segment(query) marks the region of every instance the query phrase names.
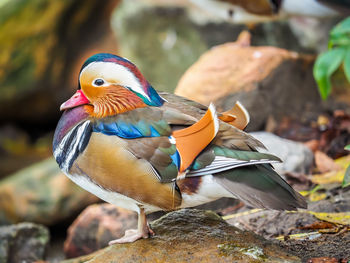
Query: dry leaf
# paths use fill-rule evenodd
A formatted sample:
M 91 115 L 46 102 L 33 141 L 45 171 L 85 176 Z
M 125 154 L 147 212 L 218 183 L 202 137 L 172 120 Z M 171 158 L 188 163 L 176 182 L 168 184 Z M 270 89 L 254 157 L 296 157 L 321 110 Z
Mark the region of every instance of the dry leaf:
M 309 195 L 309 200 L 312 202 L 316 202 L 324 199 L 328 196 L 327 195 L 326 193 L 322 193 L 314 192 Z
M 342 171 L 333 171 L 318 175 L 313 175 L 311 179 L 312 182 L 316 184 L 327 184 L 336 183 L 340 183 L 343 181 L 344 175 L 345 170 L 340 170 Z
M 335 258 L 325 257 L 320 257 L 316 258 L 312 258 L 307 261 L 307 263 L 339 263 L 339 260 Z
M 344 178 L 345 173 L 350 164 L 350 154 L 346 156 L 342 157 L 335 160 L 334 162 L 340 169 L 341 170 L 327 172 L 322 174 L 313 175 L 311 179 L 312 182 L 316 184 L 323 184 L 338 183 L 342 183 Z
M 337 164 L 334 161 L 334 160 L 329 157 L 324 153 L 320 151 L 316 151 L 315 154 L 315 162 L 318 169 L 321 173 L 324 173 L 332 171 L 337 171 L 341 169 L 341 167 Z
M 350 155 L 346 155 L 348 156 L 344 156 L 339 158 L 334 161 L 337 165 L 343 168 L 343 169 L 348 167 L 350 164 Z
M 321 220 L 336 224 L 345 225 L 350 225 L 350 212 L 331 213 L 319 212 L 307 211 L 307 213 L 309 213 L 313 215 L 317 218 Z
M 321 234 L 320 233 L 316 231 L 316 232 L 303 233 L 293 234 L 285 236 L 279 236 L 275 238 L 278 240 L 284 240 L 288 239 L 297 240 L 306 240 L 304 239 L 312 240 L 317 238 L 321 236 Z
M 301 229 L 330 229 L 335 227 L 336 226 L 332 223 L 324 221 L 317 221 L 311 224 L 300 227 L 297 228 Z

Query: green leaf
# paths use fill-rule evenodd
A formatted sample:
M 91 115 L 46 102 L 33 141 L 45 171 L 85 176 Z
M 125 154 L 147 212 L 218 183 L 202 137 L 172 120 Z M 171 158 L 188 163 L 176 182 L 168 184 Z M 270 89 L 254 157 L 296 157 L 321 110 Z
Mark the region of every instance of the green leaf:
M 345 145 L 344 149 L 350 151 L 350 144 L 346 146 Z
M 346 170 L 345 173 L 344 178 L 342 184 L 342 186 L 343 188 L 349 186 L 350 184 L 350 165 L 349 165 Z
M 336 38 L 344 37 L 347 35 L 348 38 L 350 35 L 350 17 L 348 17 L 336 25 L 333 29 L 330 34 L 331 38 L 331 39 Z
M 330 49 L 336 47 L 350 47 L 350 35 L 348 34 L 344 35 L 339 35 L 331 37 L 328 44 L 328 48 Z
M 344 73 L 346 77 L 348 82 L 350 82 L 350 46 L 346 51 L 345 57 L 344 60 Z
M 313 70 L 314 77 L 318 85 L 321 97 L 325 100 L 329 96 L 331 89 L 331 83 L 330 78 L 333 73 L 338 69 L 342 62 L 344 58 L 346 49 L 344 48 L 335 48 L 319 55 L 315 63 Z

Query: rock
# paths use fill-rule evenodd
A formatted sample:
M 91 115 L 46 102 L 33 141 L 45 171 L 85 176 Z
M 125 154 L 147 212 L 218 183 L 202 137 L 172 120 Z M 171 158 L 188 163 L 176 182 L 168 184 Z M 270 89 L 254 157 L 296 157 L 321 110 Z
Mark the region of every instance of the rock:
M 123 0 L 116 10 L 112 18 L 113 29 L 118 37 L 118 42 L 121 54 L 134 62 L 149 81 L 158 90 L 173 92 L 179 79 L 190 65 L 194 63 L 202 53 L 214 46 L 222 43 L 234 41 L 242 30 L 249 30 L 253 37 L 253 45 L 269 45 L 281 47 L 296 51 L 309 51 L 315 54 L 320 42 L 316 41 L 317 45 L 305 49 L 300 41 L 305 41 L 306 37 L 298 38 L 301 30 L 296 30 L 287 21 L 279 21 L 257 24 L 253 27 L 249 27 L 243 24 L 234 24 L 212 21 L 212 17 L 187 1 L 149 0 Z M 314 24 L 304 24 L 303 27 L 309 29 Z M 314 34 L 319 37 L 329 34 Z M 329 27 L 335 23 L 331 21 Z M 325 26 L 325 20 L 321 24 Z M 327 41 L 327 37 L 323 37 L 326 41 Z M 308 32 L 307 36 L 312 35 Z
M 41 128 L 54 125 L 59 117 L 59 106 L 64 98 L 68 98 L 72 91 L 76 89 L 77 79 L 82 62 L 93 53 L 100 51 L 116 51 L 116 46 L 114 38 L 110 31 L 110 16 L 114 7 L 120 0 L 109 0 L 105 1 L 93 0 L 86 1 L 82 0 L 66 1 L 24 0 L 2 2 L 0 8 L 0 39 L 2 55 L 0 61 L 0 84 L 1 88 L 0 109 L 0 122 L 20 122 L 29 129 L 39 124 Z
M 300 262 L 300 259 L 288 253 L 275 244 L 247 231 L 241 231 L 234 227 L 229 225 L 213 212 L 187 209 L 172 212 L 153 222 L 151 225 L 156 234 L 154 237 L 137 241 L 133 243 L 113 245 L 87 256 L 80 258 L 64 261 L 65 263 L 86 262 L 109 262 L 113 261 L 121 263 L 126 262 L 195 262 L 289 262 Z
M 95 204 L 88 207 L 78 216 L 69 228 L 67 238 L 64 245 L 64 251 L 67 258 L 72 258 L 88 254 L 107 246 L 109 241 L 123 236 L 126 230 L 134 228 L 137 228 L 137 214 L 129 210 L 123 209 L 111 204 L 104 203 L 106 204 Z M 239 200 L 230 198 L 224 198 L 196 207 L 197 209 L 219 211 L 223 209 L 239 203 Z M 159 218 L 165 214 L 165 212 L 160 211 L 147 216 L 149 222 Z
M 88 205 L 98 201 L 98 198 L 92 195 L 70 181 L 59 169 L 57 164 L 53 158 L 49 159 L 23 169 L 8 177 L 0 181 L 0 224 L 11 224 L 23 221 L 28 221 L 43 224 L 49 226 L 53 225 L 65 219 L 73 217 Z
M 340 103 L 335 104 L 332 100 L 326 103 L 322 103 L 312 72 L 314 57 L 309 55 L 303 55 L 283 49 L 268 46 L 254 47 L 250 46 L 250 36 L 247 32 L 243 32 L 236 42 L 219 45 L 203 54 L 196 63 L 189 68 L 179 81 L 175 93 L 204 104 L 215 103 L 219 110 L 227 110 L 232 107 L 237 100 L 241 101 L 250 113 L 251 121 L 247 130 L 258 130 L 264 127 L 269 116 L 279 121 L 286 116 L 302 120 L 316 119 L 320 112 L 328 108 L 347 107 Z
M 51 147 L 52 143 L 52 134 L 46 137 L 42 137 L 35 143 L 33 143 L 27 133 L 24 132 L 16 127 L 12 125 L 5 125 L 0 127 L 0 180 L 6 176 L 17 171 L 22 168 L 29 166 L 29 165 L 42 160 L 52 155 L 52 151 Z
M 43 260 L 45 255 L 47 246 L 50 238 L 48 229 L 44 226 L 31 223 L 21 223 L 16 225 L 2 226 L 0 228 L 0 263 L 23 262 L 23 263 L 30 262 L 34 262 L 39 260 Z
M 302 173 L 304 174 L 309 173 L 311 168 L 313 164 L 313 153 L 308 147 L 301 143 L 281 138 L 271 133 L 265 132 L 252 132 L 251 135 L 259 140 L 267 147 L 267 151 L 279 157 L 283 162 L 281 163 L 277 163 L 273 165 L 278 173 L 284 173 L 289 172 Z M 263 148 L 261 151 L 265 151 Z
M 113 27 L 117 35 L 121 54 L 135 63 L 150 83 L 158 90 L 172 92 L 175 88 L 178 80 L 188 67 L 196 61 L 200 55 L 208 48 L 201 37 L 199 32 L 190 21 L 185 9 L 180 7 L 177 3 L 161 7 L 153 3 L 148 3 L 145 1 L 128 0 L 130 1 L 123 1 L 116 11 L 112 21 Z
M 339 249 L 339 247 L 349 247 L 350 241 L 350 233 L 326 234 L 322 234 L 322 230 L 327 231 L 327 229 L 321 229 L 320 233 L 311 227 L 308 230 L 308 226 L 321 222 L 315 217 L 307 213 L 295 213 L 267 210 L 261 210 L 254 213 L 250 213 L 247 211 L 240 216 L 228 220 L 229 223 L 241 229 L 252 231 L 268 239 L 274 239 L 278 236 L 285 236 L 303 233 L 312 233 L 308 237 L 296 239 L 292 239 L 286 238 L 286 240 L 280 242 L 281 245 L 293 254 L 299 256 L 304 263 L 310 258 L 323 256 L 322 257 L 332 256 L 338 258 L 338 262 L 344 262 L 339 260 L 341 259 L 350 258 L 349 252 L 344 249 Z M 312 208 L 309 209 L 313 212 Z
M 331 256 L 337 258 L 339 262 L 348 262 L 350 255 L 350 251 L 342 248 L 349 247 L 350 243 L 350 232 L 343 232 L 341 225 L 334 225 L 318 219 L 314 216 L 302 210 L 298 212 L 279 211 L 267 210 L 259 210 L 255 209 L 247 211 L 247 208 L 242 208 L 234 213 L 235 217 L 226 221 L 239 229 L 252 231 L 265 238 L 274 240 L 278 236 L 285 236 L 305 233 L 310 235 L 297 238 L 286 238 L 279 244 L 292 253 L 300 257 L 303 262 L 308 262 L 308 259 L 315 257 L 327 257 Z M 308 211 L 323 213 L 338 213 L 350 211 L 350 189 L 342 188 L 339 186 L 329 190 L 333 194 L 327 194 L 327 198 L 323 200 L 315 202 L 308 202 Z
M 111 204 L 96 204 L 88 207 L 82 212 L 68 229 L 68 235 L 64 245 L 64 249 L 65 255 L 69 258 L 85 255 L 107 246 L 109 241 L 122 237 L 127 229 L 137 228 L 137 214 L 129 210 L 119 208 Z
M 317 221 L 318 221 L 313 215 L 305 213 L 289 213 L 284 211 L 266 210 L 257 210 L 253 213 L 245 213 L 243 212 L 241 216 L 226 220 L 228 223 L 242 230 L 252 231 L 255 233 L 268 239 L 272 239 L 278 236 L 291 234 L 300 233 L 300 231 L 297 227 L 309 225 Z
M 109 241 L 124 236 L 125 230 L 137 228 L 137 214 L 129 210 L 123 209 L 111 204 L 105 203 L 103 204 L 95 204 L 88 207 L 78 216 L 69 228 L 67 238 L 64 245 L 64 251 L 67 258 L 72 258 L 88 254 L 107 246 Z M 240 200 L 229 198 L 221 198 L 221 199 L 198 206 L 196 208 L 204 210 L 211 210 L 219 212 L 225 208 L 239 204 Z M 147 216 L 148 222 L 159 218 L 165 214 L 162 210 L 148 215 Z

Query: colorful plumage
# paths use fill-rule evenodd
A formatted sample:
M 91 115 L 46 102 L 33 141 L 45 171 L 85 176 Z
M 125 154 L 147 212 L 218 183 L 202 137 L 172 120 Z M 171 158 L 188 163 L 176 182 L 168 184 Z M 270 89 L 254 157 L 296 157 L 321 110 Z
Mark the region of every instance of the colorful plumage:
M 139 216 L 138 229 L 126 231 L 124 238 L 109 242 L 116 243 L 132 242 L 140 238 L 147 238 L 152 232 L 148 226 L 145 215 L 151 212 L 161 210 L 169 211 L 185 207 L 192 207 L 224 197 L 238 198 L 255 207 L 283 210 L 293 210 L 299 207 L 306 208 L 306 201 L 296 192 L 273 170 L 271 163 L 278 162 L 278 158 L 272 155 L 258 152 L 256 148 L 263 147 L 261 143 L 243 131 L 235 127 L 244 128 L 250 118 L 239 103 L 230 111 L 218 114 L 212 105 L 208 108 L 200 104 L 175 95 L 156 92 L 143 76 L 134 64 L 123 58 L 110 54 L 103 54 L 91 56 L 82 67 L 79 77 L 79 87 L 77 92 L 67 101 L 60 106 L 64 112 L 56 128 L 53 144 L 54 156 L 62 171 L 74 182 L 107 202 L 138 212 Z

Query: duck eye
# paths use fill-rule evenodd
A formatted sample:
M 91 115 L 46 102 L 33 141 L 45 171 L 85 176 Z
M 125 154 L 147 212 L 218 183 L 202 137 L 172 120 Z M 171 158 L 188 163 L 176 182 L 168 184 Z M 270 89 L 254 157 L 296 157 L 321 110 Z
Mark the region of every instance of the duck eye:
M 94 81 L 94 85 L 99 86 L 101 86 L 105 83 L 103 79 L 97 79 L 95 80 Z

